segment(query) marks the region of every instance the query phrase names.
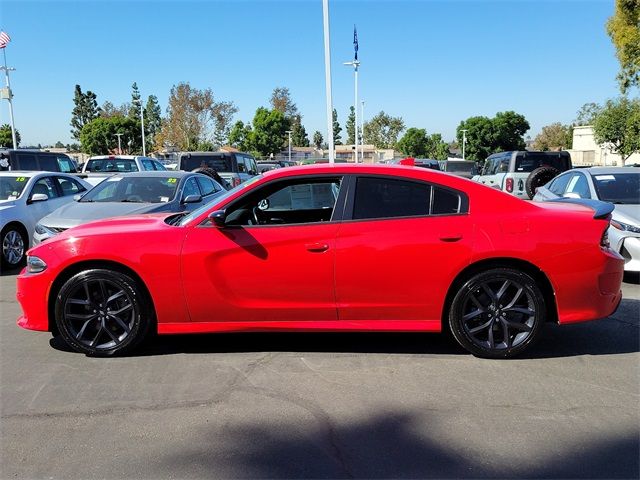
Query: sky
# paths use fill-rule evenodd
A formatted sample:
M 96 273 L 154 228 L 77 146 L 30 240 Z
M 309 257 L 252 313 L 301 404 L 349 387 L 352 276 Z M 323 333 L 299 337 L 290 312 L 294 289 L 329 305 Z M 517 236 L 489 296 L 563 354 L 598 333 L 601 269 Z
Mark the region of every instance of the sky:
M 5 51 L 8 66 L 17 69 L 10 74 L 16 127 L 24 145 L 71 143 L 70 124 L 75 84 L 96 93 L 99 105 L 108 100 L 117 105 L 131 100 L 131 83 L 136 82 L 144 99 L 156 94 L 164 114 L 171 87 L 183 81 L 198 89 L 211 88 L 217 100 L 233 101 L 238 109 L 235 120 L 250 121 L 258 107 L 267 106 L 274 87 L 288 87 L 310 138 L 317 129 L 327 138 L 322 0 L 256 1 L 89 0 L 67 1 L 0 0 L 0 28 L 12 37 Z M 345 137 L 344 124 L 354 97 L 353 68 L 342 64 L 353 59 L 353 27 L 357 25 L 359 44 L 359 98 L 364 101 L 365 121 L 381 111 L 403 119 L 407 128 L 418 127 L 453 141 L 457 125 L 466 118 L 479 115 L 492 117 L 499 111 L 513 110 L 525 116 L 532 127 L 527 135 L 534 139 L 543 126 L 555 122 L 570 123 L 583 103 L 600 103 L 619 94 L 616 79 L 618 64 L 612 44 L 605 30 L 605 22 L 614 12 L 614 0 L 500 0 L 412 0 L 329 0 L 333 102 Z M 0 101 L 0 124 L 9 123 L 8 101 Z

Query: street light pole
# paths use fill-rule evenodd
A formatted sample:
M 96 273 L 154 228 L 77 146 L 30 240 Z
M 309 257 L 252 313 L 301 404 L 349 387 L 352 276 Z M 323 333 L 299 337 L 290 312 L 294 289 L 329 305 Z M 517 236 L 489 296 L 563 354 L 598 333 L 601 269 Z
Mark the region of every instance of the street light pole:
M 331 88 L 330 43 L 329 20 L 329 11 L 328 0 L 323 0 L 323 16 L 324 38 L 325 73 L 326 104 L 327 116 L 327 124 L 329 155 L 329 163 L 334 164 L 335 160 L 333 122 L 332 93 Z
M 6 98 L 9 103 L 9 111 L 11 128 L 12 134 L 13 148 L 16 149 L 18 148 L 14 120 L 12 100 L 13 95 L 10 86 L 9 71 L 15 71 L 15 68 L 11 68 L 7 67 L 6 54 L 6 50 L 7 49 L 3 48 L 4 62 L 4 67 L 0 67 L 0 69 L 5 70 L 6 94 Z M 5 97 L 5 95 L 2 96 Z
M 287 130 L 286 133 L 288 133 L 288 161 L 291 162 L 291 146 L 292 148 L 291 139 L 292 132 L 291 130 Z
M 361 116 L 360 120 L 361 126 L 360 130 L 361 136 L 361 160 L 363 164 L 364 162 L 364 107 L 365 103 L 363 100 L 361 103 Z
M 140 109 L 141 121 L 142 141 L 142 150 L 143 156 L 146 156 L 146 144 L 145 140 L 144 119 L 144 110 L 142 106 L 142 102 L 141 101 Z
M 120 156 L 122 154 L 121 143 L 121 136 L 124 134 L 120 133 L 118 133 L 114 134 L 118 137 L 118 152 Z
M 465 155 L 466 137 L 466 133 L 468 130 L 466 129 L 461 130 L 463 133 L 463 138 L 462 155 L 462 159 L 465 160 Z

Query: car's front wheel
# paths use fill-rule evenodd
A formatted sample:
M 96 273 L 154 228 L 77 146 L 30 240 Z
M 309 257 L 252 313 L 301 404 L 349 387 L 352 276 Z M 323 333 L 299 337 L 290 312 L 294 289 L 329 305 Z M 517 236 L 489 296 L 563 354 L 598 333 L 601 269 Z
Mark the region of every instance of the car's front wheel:
M 3 271 L 16 268 L 22 266 L 26 258 L 26 253 L 29 243 L 28 236 L 20 224 L 8 224 L 2 231 L 1 236 L 2 252 L 1 265 Z
M 76 351 L 94 356 L 110 356 L 127 352 L 134 348 L 147 334 L 152 316 L 146 296 L 136 281 L 128 275 L 117 271 L 104 269 L 92 269 L 78 273 L 66 281 L 57 295 L 55 309 L 56 324 L 63 339 Z
M 476 274 L 467 280 L 454 297 L 449 314 L 449 326 L 456 340 L 466 349 L 476 356 L 487 358 L 509 358 L 521 353 L 536 341 L 546 317 L 546 310 L 544 298 L 534 279 L 522 271 L 506 268 L 496 268 Z

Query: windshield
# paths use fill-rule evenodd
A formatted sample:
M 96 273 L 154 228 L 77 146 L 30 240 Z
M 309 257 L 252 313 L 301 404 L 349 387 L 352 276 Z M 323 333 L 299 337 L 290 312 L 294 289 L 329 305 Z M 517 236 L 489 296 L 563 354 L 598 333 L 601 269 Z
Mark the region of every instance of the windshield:
M 530 172 L 542 166 L 546 165 L 555 168 L 561 172 L 571 169 L 570 157 L 567 155 L 559 152 L 555 153 L 543 153 L 529 152 L 525 154 L 518 154 L 516 158 L 515 171 L 518 172 Z
M 113 158 L 99 159 L 89 159 L 85 171 L 87 172 L 126 172 L 139 171 L 135 161 L 131 159 L 125 159 L 114 157 Z
M 2 176 L 0 179 L 0 201 L 13 200 L 17 199 L 22 193 L 26 184 L 30 177 L 20 176 Z
M 233 188 L 217 198 L 215 203 L 219 203 L 225 200 L 237 192 L 245 189 L 262 178 L 262 175 L 258 175 L 253 177 L 239 185 Z M 203 214 L 203 213 L 211 208 L 212 204 L 209 203 L 204 205 L 185 216 L 181 219 L 179 225 L 183 226 L 187 224 L 195 218 Z
M 640 172 L 632 173 L 598 174 L 591 174 L 599 200 L 620 204 L 640 204 Z
M 473 173 L 476 171 L 475 166 L 475 162 L 447 162 L 445 165 L 445 170 L 448 172 L 456 172 Z
M 171 201 L 174 197 L 179 183 L 179 179 L 174 177 L 144 177 L 114 176 L 103 181 L 83 196 L 80 202 L 124 202 L 147 203 L 165 203 Z
M 231 159 L 230 157 L 223 155 L 196 155 L 190 156 L 186 155 L 181 158 L 180 168 L 183 170 L 190 171 L 200 168 L 208 167 L 220 172 L 232 172 Z

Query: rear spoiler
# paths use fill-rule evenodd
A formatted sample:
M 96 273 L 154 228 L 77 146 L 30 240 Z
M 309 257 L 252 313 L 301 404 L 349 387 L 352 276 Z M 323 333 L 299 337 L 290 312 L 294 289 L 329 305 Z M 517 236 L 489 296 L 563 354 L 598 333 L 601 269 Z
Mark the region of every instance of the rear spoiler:
M 593 219 L 605 219 L 613 212 L 615 205 L 611 203 L 598 200 L 588 199 L 581 199 L 567 198 L 562 197 L 554 199 L 548 201 L 553 202 L 557 202 L 575 204 L 586 206 L 592 209 L 594 212 Z

